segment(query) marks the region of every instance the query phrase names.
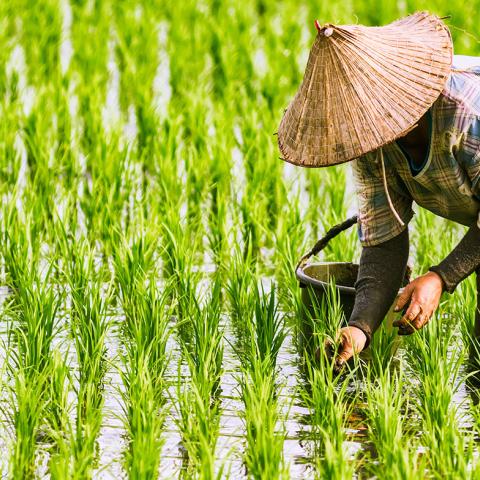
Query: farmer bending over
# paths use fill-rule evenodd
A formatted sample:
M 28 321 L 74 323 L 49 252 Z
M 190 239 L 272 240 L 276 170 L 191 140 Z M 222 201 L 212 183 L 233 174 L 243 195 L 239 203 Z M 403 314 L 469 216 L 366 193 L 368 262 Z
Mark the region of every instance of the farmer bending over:
M 382 27 L 317 25 L 318 33 L 310 54 L 302 84 L 285 113 L 278 131 L 279 147 L 286 161 L 306 167 L 322 167 L 352 161 L 359 208 L 359 237 L 363 248 L 357 280 L 355 305 L 347 326 L 338 332 L 340 345 L 336 363 L 337 368 L 368 345 L 399 291 L 408 260 L 409 238 L 407 224 L 412 219 L 412 201 L 438 215 L 469 227 L 464 237 L 448 256 L 406 286 L 396 305 L 396 311 L 406 309 L 402 318 L 394 322 L 400 335 L 408 335 L 423 327 L 437 309 L 442 291 L 453 292 L 460 281 L 477 271 L 477 302 L 474 336 L 480 338 L 480 132 L 480 58 L 454 56 L 449 30 L 439 18 L 422 11 Z M 432 232 L 432 241 L 436 241 L 439 232 Z

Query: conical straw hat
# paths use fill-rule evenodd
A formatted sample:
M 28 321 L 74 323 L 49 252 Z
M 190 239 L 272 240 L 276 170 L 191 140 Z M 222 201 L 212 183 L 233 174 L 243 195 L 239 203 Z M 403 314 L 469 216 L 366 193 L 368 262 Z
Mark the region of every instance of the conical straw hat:
M 411 130 L 439 95 L 445 84 L 451 68 L 453 49 L 449 30 L 439 18 L 426 12 L 419 12 L 382 27 L 367 27 L 359 25 L 338 26 L 327 24 L 321 28 L 316 21 L 318 33 L 310 53 L 303 81 L 293 100 L 285 112 L 278 130 L 278 141 L 284 160 L 297 165 L 308 167 L 320 167 L 346 162 L 378 148 L 404 135 Z

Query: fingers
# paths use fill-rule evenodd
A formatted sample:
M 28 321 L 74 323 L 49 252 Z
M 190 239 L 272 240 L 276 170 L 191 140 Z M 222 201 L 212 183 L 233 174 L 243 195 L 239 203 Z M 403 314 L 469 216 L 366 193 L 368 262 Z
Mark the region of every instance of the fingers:
M 335 362 L 335 368 L 336 370 L 340 370 L 345 364 L 353 355 L 353 348 L 344 347 L 343 344 L 340 347 L 339 352 L 337 355 Z
M 427 314 L 421 313 L 412 321 L 412 325 L 414 329 L 419 330 L 427 323 L 428 323 L 429 317 Z
M 401 293 L 398 298 L 397 302 L 394 308 L 394 311 L 398 312 L 399 311 L 407 304 L 411 297 L 413 289 L 413 285 L 414 284 L 410 283 L 402 289 Z
M 399 320 L 393 323 L 394 326 L 398 326 L 399 329 L 398 332 L 399 335 L 409 335 L 422 328 L 429 322 L 432 312 L 425 313 L 421 311 L 416 317 L 411 320 L 408 317 L 408 315 L 406 315 Z
M 339 373 L 345 364 L 353 357 L 355 353 L 362 351 L 367 340 L 366 334 L 360 329 L 354 326 L 349 326 L 341 328 L 337 331 L 335 340 L 329 338 L 325 339 L 323 348 L 324 356 L 331 364 L 335 373 Z M 320 352 L 318 348 L 317 353 L 317 358 Z
M 333 363 L 334 372 L 338 373 L 342 369 L 345 364 L 353 355 L 353 348 L 351 342 L 345 333 L 341 331 L 337 333 L 336 343 L 329 339 L 324 340 L 324 353 L 327 360 Z M 316 355 L 318 360 L 320 353 L 317 349 Z
M 397 327 L 402 327 L 400 326 L 406 327 L 414 322 L 418 315 L 423 312 L 423 308 L 419 301 L 413 301 L 412 302 L 401 319 L 394 321 L 393 325 Z
M 339 340 L 339 344 L 336 358 L 335 359 L 335 363 L 334 368 L 337 372 L 341 370 L 347 361 L 353 356 L 354 352 L 353 344 L 351 336 L 348 332 L 343 331 L 340 336 Z
M 403 309 L 408 305 L 408 307 L 401 318 L 393 322 L 393 325 L 399 328 L 399 335 L 405 335 L 410 334 L 417 330 L 421 329 L 429 320 L 437 308 L 442 291 L 441 280 L 429 272 L 417 278 L 411 282 L 401 291 L 394 309 L 396 311 Z

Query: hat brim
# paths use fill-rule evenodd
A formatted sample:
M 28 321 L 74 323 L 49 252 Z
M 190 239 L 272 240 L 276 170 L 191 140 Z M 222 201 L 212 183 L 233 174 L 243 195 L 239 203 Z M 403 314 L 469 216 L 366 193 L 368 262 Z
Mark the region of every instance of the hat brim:
M 451 68 L 453 49 L 450 32 L 444 23 L 437 17 L 424 12 L 419 12 L 382 27 L 368 27 L 357 25 L 338 26 L 327 25 L 319 31 L 311 50 L 302 84 L 284 114 L 278 130 L 278 144 L 284 160 L 293 164 L 306 167 L 320 167 L 348 162 L 395 140 L 408 133 L 438 97 L 446 83 Z M 328 27 L 329 37 L 324 34 Z

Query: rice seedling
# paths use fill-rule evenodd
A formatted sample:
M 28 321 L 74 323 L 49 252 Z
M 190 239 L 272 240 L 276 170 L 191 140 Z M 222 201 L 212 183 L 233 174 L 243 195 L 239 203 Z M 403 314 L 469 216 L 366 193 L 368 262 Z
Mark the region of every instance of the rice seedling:
M 453 405 L 454 395 L 457 391 L 462 380 L 463 349 L 452 339 L 453 334 L 450 326 L 445 327 L 439 322 L 439 318 L 434 318 L 427 329 L 423 330 L 413 337 L 409 343 L 407 351 L 410 365 L 418 382 L 418 387 L 415 405 L 423 424 L 422 443 L 428 448 L 427 459 L 427 467 L 435 477 L 454 475 L 468 477 L 472 460 L 472 452 L 468 439 L 461 433 L 459 425 L 459 405 Z
M 255 479 L 280 478 L 288 478 L 288 471 L 284 461 L 283 452 L 283 444 L 286 434 L 283 427 L 278 396 L 279 392 L 275 380 L 275 372 L 271 370 L 267 360 L 253 359 L 249 369 L 245 370 L 240 381 L 241 395 L 245 410 L 243 414 L 246 432 L 246 447 L 244 460 L 248 475 Z
M 242 416 L 244 421 L 246 433 L 246 448 L 244 460 L 248 475 L 254 478 L 287 478 L 288 470 L 283 457 L 283 443 L 285 436 L 283 421 L 280 411 L 279 397 L 281 388 L 277 382 L 277 357 L 287 334 L 283 319 L 277 309 L 275 290 L 273 289 L 267 294 L 256 284 L 254 290 L 254 302 L 255 308 L 252 316 L 243 317 L 247 323 L 249 341 L 237 353 L 241 363 L 240 394 L 245 410 Z
M 182 381 L 177 383 L 177 396 L 179 404 L 175 408 L 179 417 L 177 421 L 182 435 L 182 443 L 185 450 L 185 459 L 183 468 L 186 475 L 194 475 L 200 478 L 220 478 L 223 465 L 216 473 L 215 456 L 215 450 L 219 432 L 220 407 L 220 380 L 223 369 L 222 365 L 223 355 L 223 332 L 220 323 L 220 284 L 216 283 L 213 287 L 211 296 L 202 308 L 196 301 L 196 308 L 189 320 L 192 324 L 193 336 L 191 342 L 185 342 L 182 338 L 182 350 L 189 373 L 189 379 L 182 387 Z
M 304 309 L 303 320 L 308 326 L 302 328 L 302 333 L 307 335 L 302 344 L 305 349 L 302 359 L 299 378 L 298 393 L 302 403 L 309 412 L 301 422 L 307 424 L 302 434 L 308 443 L 306 449 L 308 453 L 307 462 L 313 472 L 314 478 L 351 478 L 354 472 L 354 464 L 344 446 L 349 417 L 352 413 L 356 397 L 355 391 L 351 395 L 349 387 L 356 374 L 357 366 L 347 371 L 347 377 L 335 375 L 334 364 L 330 361 L 325 341 L 333 338 L 335 330 L 345 320 L 335 285 L 332 281 L 325 296 L 320 300 L 312 295 L 312 310 Z
M 50 427 L 47 434 L 51 439 L 51 445 L 49 449 L 48 467 L 51 477 L 55 479 L 74 478 L 85 478 L 85 470 L 76 470 L 74 462 L 72 462 L 72 449 L 74 434 L 71 418 L 72 408 L 72 402 L 68 399 L 72 388 L 72 380 L 70 371 L 70 367 L 60 351 L 57 349 L 52 352 L 51 370 L 51 380 L 48 385 L 49 389 L 48 396 L 50 400 L 51 404 L 50 410 L 55 413 L 49 415 L 49 421 Z
M 308 410 L 308 416 L 305 420 L 309 427 L 305 436 L 309 443 L 309 456 L 307 460 L 310 464 L 313 471 L 314 478 L 352 478 L 354 471 L 354 464 L 344 446 L 348 419 L 354 404 L 354 399 L 348 399 L 347 391 L 349 383 L 348 379 L 338 377 L 334 374 L 332 366 L 322 353 L 319 357 L 319 363 L 313 366 L 313 362 L 307 359 L 299 393 L 302 402 Z
M 107 367 L 106 350 L 106 337 L 108 332 L 107 309 L 113 291 L 108 285 L 104 288 L 101 275 L 96 272 L 93 252 L 85 242 L 80 242 L 69 249 L 66 278 L 67 277 L 71 297 L 70 330 L 73 340 L 77 357 L 78 368 L 75 434 L 72 448 L 73 464 L 72 469 L 79 478 L 91 478 L 95 467 L 97 451 L 96 444 L 102 422 L 102 413 L 104 402 L 104 384 Z
M 11 418 L 15 440 L 10 460 L 10 470 L 13 477 L 31 476 L 35 470 L 36 451 L 42 427 L 49 423 L 51 417 L 57 426 L 60 422 L 59 413 L 55 404 L 51 404 L 48 395 L 52 381 L 51 372 L 51 358 L 52 342 L 56 332 L 56 316 L 62 295 L 43 285 L 39 278 L 30 278 L 27 284 L 26 278 L 20 288 L 16 290 L 8 311 L 12 324 L 9 334 L 9 340 L 12 346 L 9 368 L 9 374 L 12 379 L 12 405 Z
M 405 421 L 411 410 L 409 403 L 409 393 L 405 391 L 405 385 L 404 374 L 400 366 L 398 370 L 388 365 L 383 371 L 374 373 L 374 370 L 369 370 L 365 384 L 366 390 L 366 405 L 365 412 L 368 422 L 370 440 L 375 448 L 373 458 L 369 458 L 364 461 L 365 468 L 371 475 L 394 479 L 399 478 L 418 478 L 425 467 L 424 461 L 418 451 L 419 446 L 418 441 L 412 434 L 411 427 Z
M 167 343 L 170 332 L 170 309 L 167 304 L 170 293 L 169 286 L 161 293 L 156 285 L 154 263 L 155 243 L 151 241 L 150 231 L 144 235 L 129 242 L 124 238 L 115 246 L 114 253 L 115 276 L 122 308 L 125 315 L 125 321 L 120 325 L 124 347 L 122 355 L 123 367 L 120 372 L 125 389 L 122 393 L 126 428 L 129 437 L 127 449 L 124 454 L 124 465 L 129 478 L 153 478 L 158 474 L 160 463 L 160 455 L 163 442 L 161 435 L 165 416 L 165 401 L 166 385 L 164 376 L 169 359 L 167 351 Z
M 170 331 L 169 324 L 169 311 L 165 303 L 166 294 L 159 295 L 154 283 L 143 285 L 137 282 L 135 296 L 131 300 L 130 305 L 124 305 L 126 316 L 126 323 L 124 331 L 125 351 L 123 357 L 124 369 L 121 374 L 126 389 L 123 395 L 127 431 L 129 435 L 128 447 L 125 453 L 125 470 L 130 478 L 154 478 L 158 475 L 161 450 L 163 443 L 162 436 L 165 414 L 165 395 L 166 391 L 165 370 L 168 364 L 167 342 Z

